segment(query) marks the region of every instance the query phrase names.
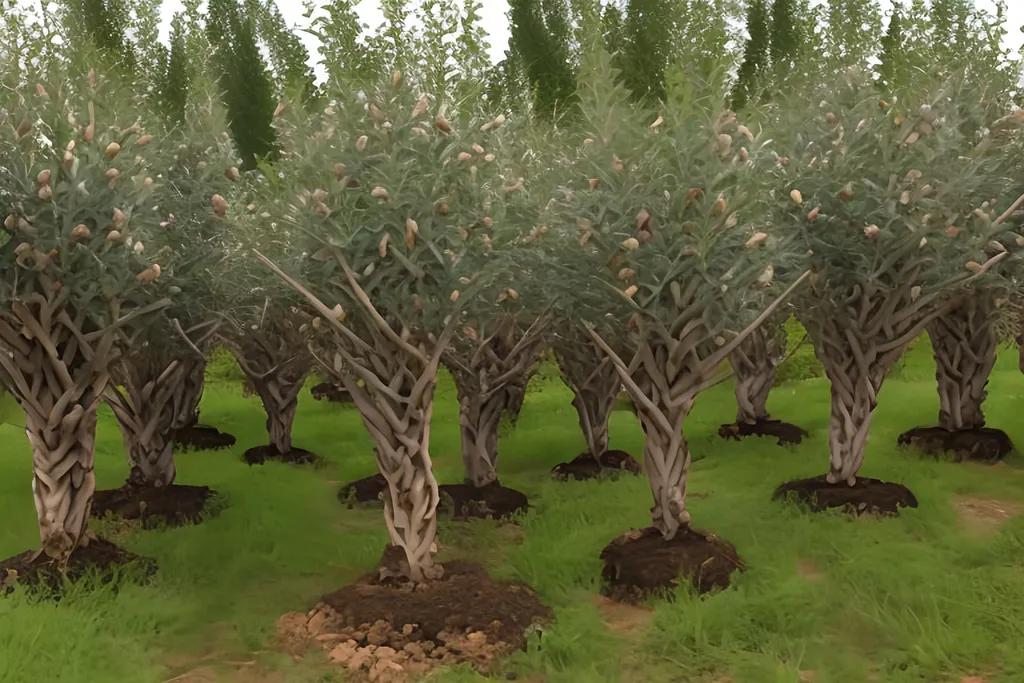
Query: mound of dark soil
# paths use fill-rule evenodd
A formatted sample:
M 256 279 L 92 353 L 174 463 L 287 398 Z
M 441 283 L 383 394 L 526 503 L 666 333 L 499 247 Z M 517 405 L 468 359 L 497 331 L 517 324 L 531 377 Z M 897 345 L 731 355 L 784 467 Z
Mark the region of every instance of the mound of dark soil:
M 105 540 L 93 538 L 87 546 L 78 548 L 72 553 L 65 571 L 61 572 L 47 555 L 30 551 L 0 562 L 0 595 L 8 594 L 17 586 L 26 586 L 35 591 L 59 594 L 65 582 L 75 582 L 87 577 L 97 577 L 102 584 L 108 584 L 116 578 L 131 576 L 144 582 L 156 572 L 155 560 L 130 553 Z
M 351 396 L 343 386 L 326 382 L 313 386 L 310 391 L 315 400 L 321 400 L 326 399 L 330 402 L 335 403 L 347 404 L 352 402 Z
M 853 514 L 866 514 L 897 515 L 901 507 L 918 508 L 918 502 L 909 489 L 902 485 L 863 477 L 858 478 L 854 486 L 850 486 L 844 482 L 829 484 L 824 475 L 814 478 L 791 481 L 783 484 L 774 492 L 773 499 L 780 500 L 792 500 L 805 505 L 813 511 L 821 511 L 834 508 L 841 508 Z
M 906 432 L 897 438 L 900 446 L 912 446 L 928 454 L 939 456 L 947 453 L 952 454 L 956 461 L 973 461 L 991 463 L 996 463 L 1014 451 L 1014 446 L 1009 436 L 1001 430 L 988 428 L 957 430 L 949 430 L 939 427 L 917 427 Z
M 268 461 L 274 461 L 297 465 L 312 465 L 317 466 L 322 463 L 322 459 L 313 453 L 300 448 L 294 448 L 282 454 L 274 445 L 263 445 L 246 450 L 243 456 L 244 461 L 250 466 L 263 464 Z
M 100 519 L 109 514 L 129 520 L 140 520 L 145 530 L 164 526 L 181 526 L 201 522 L 209 502 L 218 494 L 208 487 L 176 485 L 161 487 L 143 486 L 127 483 L 119 489 L 95 491 L 91 515 Z
M 229 448 L 235 445 L 237 439 L 232 435 L 224 433 L 211 426 L 197 424 L 179 430 L 175 436 L 175 442 L 178 447 L 184 450 L 217 450 Z
M 339 501 L 351 508 L 357 504 L 362 505 L 382 504 L 380 494 L 388 489 L 387 481 L 382 474 L 378 473 L 371 476 L 351 482 L 342 486 L 338 494 Z
M 331 661 L 346 668 L 351 680 L 393 683 L 426 673 L 435 667 L 468 663 L 484 674 L 490 672 L 501 655 L 526 648 L 526 635 L 533 626 L 551 620 L 552 613 L 529 587 L 519 582 L 495 582 L 481 566 L 463 560 L 444 563 L 444 575 L 440 580 L 423 583 L 400 582 L 383 585 L 377 572 L 322 598 L 312 612 L 286 614 L 278 623 L 278 635 L 294 653 L 312 644 L 325 649 Z
M 602 572 L 602 594 L 617 601 L 636 604 L 642 603 L 652 597 L 660 597 L 677 587 L 680 580 L 688 581 L 699 594 L 728 587 L 733 571 L 744 571 L 745 567 L 733 545 L 713 534 L 682 526 L 671 541 L 666 541 L 656 528 L 632 530 L 618 537 L 602 550 L 600 557 L 604 564 Z
M 472 518 L 489 518 L 498 519 L 510 517 L 520 512 L 525 512 L 529 507 L 526 495 L 516 490 L 501 486 L 499 482 L 495 482 L 483 487 L 477 487 L 468 483 L 439 485 L 440 499 L 438 508 L 440 513 L 449 514 L 455 519 L 462 520 Z
M 624 472 L 635 475 L 641 472 L 640 464 L 629 454 L 620 450 L 609 450 L 602 454 L 599 462 L 588 452 L 582 453 L 571 461 L 559 464 L 552 469 L 553 476 L 560 481 L 593 479 L 606 475 L 616 475 Z
M 808 436 L 808 432 L 800 427 L 783 421 L 766 418 L 762 418 L 753 423 L 744 422 L 720 425 L 719 434 L 722 438 L 739 440 L 751 436 L 776 438 L 779 445 L 796 445 Z

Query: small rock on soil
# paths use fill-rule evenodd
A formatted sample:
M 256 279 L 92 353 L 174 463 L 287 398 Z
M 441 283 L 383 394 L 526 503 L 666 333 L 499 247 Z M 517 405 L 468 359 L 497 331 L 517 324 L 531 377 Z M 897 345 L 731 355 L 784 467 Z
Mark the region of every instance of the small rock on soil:
M 207 506 L 217 493 L 208 487 L 176 485 L 162 487 L 142 486 L 127 483 L 119 489 L 95 491 L 91 515 L 97 518 L 103 518 L 108 514 L 130 520 L 140 520 L 145 530 L 164 526 L 181 526 L 200 522 L 207 511 Z
M 439 486 L 440 494 L 439 512 L 451 515 L 453 519 L 462 520 L 473 518 L 487 518 L 500 519 L 513 516 L 528 509 L 528 500 L 525 494 L 502 486 L 496 481 L 480 488 L 468 483 L 443 485 Z
M 290 613 L 278 621 L 278 636 L 295 653 L 311 645 L 324 649 L 332 662 L 346 669 L 352 680 L 392 683 L 403 682 L 441 666 L 468 663 L 483 674 L 492 671 L 500 656 L 525 647 L 527 633 L 538 624 L 551 620 L 552 613 L 529 587 L 517 582 L 495 582 L 481 566 L 457 560 L 444 565 L 444 575 L 440 580 L 422 583 L 388 581 L 384 586 L 377 572 L 324 597 L 310 613 Z
M 388 489 L 388 482 L 382 474 L 378 474 L 351 482 L 342 486 L 338 493 L 339 501 L 351 508 L 358 504 L 362 505 L 369 504 L 382 504 L 381 494 Z
M 652 597 L 666 597 L 677 587 L 680 580 L 687 580 L 699 594 L 729 587 L 733 571 L 744 571 L 745 567 L 732 544 L 713 534 L 685 526 L 680 528 L 672 540 L 666 541 L 658 529 L 650 528 L 629 531 L 612 541 L 601 553 L 600 557 L 603 562 L 601 594 L 624 603 L 641 604 Z
M 824 475 L 813 478 L 793 481 L 782 484 L 774 493 L 773 500 L 794 500 L 809 507 L 813 511 L 821 511 L 834 508 L 841 508 L 852 514 L 866 514 L 897 515 L 902 507 L 918 508 L 918 502 L 912 493 L 903 485 L 862 477 L 857 478 L 855 485 L 850 486 L 844 482 L 829 484 Z
M 751 436 L 776 438 L 779 445 L 793 445 L 800 444 L 808 435 L 807 431 L 795 425 L 779 420 L 768 418 L 761 418 L 753 423 L 742 422 L 722 425 L 719 430 L 719 434 L 722 438 L 739 440 Z
M 917 427 L 906 432 L 897 438 L 900 446 L 912 446 L 928 454 L 938 456 L 948 453 L 953 455 L 956 461 L 971 461 L 989 463 L 996 463 L 1014 451 L 1013 443 L 1006 433 L 998 429 L 984 428 L 957 430 L 949 430 L 939 427 Z
M 320 457 L 313 453 L 300 448 L 294 448 L 283 454 L 275 447 L 271 445 L 266 445 L 247 449 L 243 455 L 244 461 L 250 466 L 263 464 L 268 461 L 282 462 L 287 464 L 302 465 L 320 465 L 322 461 Z
M 629 454 L 620 450 L 609 450 L 602 454 L 599 462 L 588 452 L 582 453 L 572 460 L 555 466 L 552 470 L 553 476 L 560 481 L 566 481 L 573 479 L 581 481 L 596 478 L 607 475 L 616 476 L 624 472 L 635 475 L 641 472 L 640 464 Z
M 131 577 L 144 582 L 156 572 L 156 562 L 152 559 L 133 554 L 103 539 L 92 539 L 88 545 L 77 549 L 73 552 L 63 574 L 54 564 L 53 560 L 43 553 L 34 558 L 35 551 L 30 551 L 0 562 L 0 596 L 9 593 L 17 586 L 26 586 L 32 590 L 58 595 L 66 582 L 75 582 L 86 577 L 94 577 L 104 584 L 108 584 L 116 578 Z
M 178 447 L 184 450 L 217 450 L 229 448 L 235 445 L 236 439 L 233 435 L 221 432 L 214 427 L 198 424 L 179 430 L 175 437 L 175 442 Z
M 312 387 L 310 391 L 315 400 L 321 400 L 326 399 L 332 403 L 339 403 L 346 404 L 352 402 L 351 396 L 343 386 L 325 382 Z

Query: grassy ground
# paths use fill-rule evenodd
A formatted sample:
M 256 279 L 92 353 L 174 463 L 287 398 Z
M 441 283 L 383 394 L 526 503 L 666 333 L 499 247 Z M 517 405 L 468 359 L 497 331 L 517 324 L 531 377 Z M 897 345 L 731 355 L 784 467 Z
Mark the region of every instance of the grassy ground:
M 648 612 L 597 604 L 598 551 L 621 531 L 649 523 L 646 480 L 558 484 L 548 481 L 548 469 L 583 448 L 567 390 L 554 384 L 530 395 L 517 429 L 502 439 L 501 481 L 529 493 L 535 506 L 519 529 L 490 523 L 444 524 L 440 540 L 443 553 L 481 559 L 500 577 L 517 577 L 536 587 L 558 619 L 530 649 L 507 663 L 520 680 L 556 683 L 728 681 L 733 683 L 909 681 L 1024 681 L 1024 518 L 996 519 L 1024 509 L 1024 470 L 1016 459 L 995 468 L 937 462 L 898 452 L 894 445 L 898 432 L 933 421 L 937 410 L 930 359 L 921 346 L 883 390 L 863 474 L 906 483 L 922 503 L 896 520 L 848 519 L 840 515 L 811 516 L 769 500 L 774 487 L 783 480 L 822 473 L 827 463 L 828 385 L 820 379 L 778 388 L 772 395 L 772 413 L 812 430 L 812 439 L 794 451 L 768 442 L 724 443 L 716 435 L 717 426 L 734 416 L 730 386 L 722 385 L 703 395 L 686 428 L 695 457 L 690 502 L 695 523 L 733 541 L 750 567 L 730 590 L 702 600 L 685 594 Z M 370 443 L 354 411 L 302 398 L 294 441 L 329 458 L 329 470 L 315 471 L 272 465 L 251 469 L 237 460 L 241 451 L 264 440 L 259 403 L 241 398 L 236 386 L 212 385 L 204 398 L 203 419 L 240 438 L 233 452 L 183 454 L 178 461 L 179 483 L 211 485 L 223 493 L 230 506 L 217 517 L 195 527 L 130 534 L 121 541 L 129 549 L 158 559 L 162 572 L 151 587 L 126 586 L 118 593 L 84 590 L 57 603 L 31 604 L 20 596 L 0 600 L 0 681 L 6 683 L 323 682 L 344 680 L 316 654 L 297 662 L 274 649 L 274 622 L 284 612 L 302 608 L 374 565 L 387 535 L 377 512 L 341 509 L 334 497 L 339 482 L 373 473 Z M 30 491 L 30 456 L 22 432 L 5 424 L 0 433 L 0 558 L 34 547 L 38 540 Z M 1005 353 L 990 384 L 989 421 L 1024 444 L 1024 422 L 1019 419 L 1024 382 L 1012 353 Z M 432 448 L 441 482 L 461 480 L 455 393 L 446 382 L 438 394 Z M 101 487 L 119 486 L 127 471 L 119 435 L 110 413 L 104 412 L 99 430 L 97 469 Z M 612 446 L 641 454 L 643 434 L 631 413 L 618 411 L 613 419 Z M 433 680 L 454 683 L 481 680 L 470 671 L 447 671 Z

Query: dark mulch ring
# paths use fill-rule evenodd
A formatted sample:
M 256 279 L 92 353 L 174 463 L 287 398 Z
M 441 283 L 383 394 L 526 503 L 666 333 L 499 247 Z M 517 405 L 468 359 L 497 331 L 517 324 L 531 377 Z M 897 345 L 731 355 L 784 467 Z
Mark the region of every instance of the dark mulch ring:
M 0 595 L 10 594 L 16 586 L 25 586 L 31 591 L 58 595 L 67 583 L 73 583 L 87 578 L 96 580 L 103 584 L 130 578 L 144 583 L 155 573 L 157 568 L 155 560 L 131 553 L 105 540 L 93 538 L 87 546 L 76 549 L 72 554 L 64 573 L 55 567 L 52 559 L 43 553 L 34 558 L 35 551 L 27 552 L 0 562 Z
M 357 505 L 365 505 L 382 504 L 381 493 L 387 490 L 388 486 L 387 480 L 382 474 L 378 474 L 351 482 L 342 486 L 338 494 L 339 501 L 351 508 Z
M 600 463 L 588 452 L 582 453 L 571 461 L 559 464 L 552 469 L 553 476 L 560 481 L 593 479 L 609 474 L 614 476 L 624 472 L 636 475 L 641 472 L 641 467 L 634 457 L 624 451 L 618 450 L 608 450 L 600 456 Z
M 928 454 L 939 456 L 947 453 L 952 454 L 956 461 L 965 460 L 992 463 L 996 463 L 1014 451 L 1014 446 L 1009 436 L 1000 429 L 984 428 L 957 430 L 948 430 L 941 427 L 917 427 L 906 432 L 897 438 L 900 446 L 912 446 Z
M 824 475 L 814 478 L 791 481 L 783 484 L 773 494 L 774 500 L 791 500 L 806 505 L 813 511 L 841 508 L 850 513 L 858 514 L 898 515 L 901 507 L 918 508 L 918 502 L 910 490 L 901 484 L 886 482 L 871 478 L 859 477 L 853 487 L 844 482 L 829 484 Z
M 439 513 L 448 514 L 454 519 L 461 520 L 472 518 L 487 518 L 500 519 L 510 517 L 527 510 L 529 506 L 527 496 L 519 491 L 501 486 L 499 482 L 495 482 L 483 487 L 477 487 L 469 483 L 457 484 L 448 484 L 439 486 L 440 500 L 438 507 Z
M 283 454 L 275 447 L 270 444 L 247 449 L 243 455 L 244 461 L 250 466 L 263 464 L 268 461 L 282 462 L 288 464 L 321 466 L 324 462 L 321 457 L 313 453 L 300 448 L 294 448 Z
M 541 603 L 535 592 L 520 582 L 495 582 L 483 567 L 463 560 L 444 563 L 444 576 L 438 581 L 414 584 L 408 582 L 383 585 L 375 572 L 323 598 L 310 613 L 289 613 L 278 621 L 278 635 L 286 646 L 296 654 L 312 644 L 324 649 L 333 663 L 346 668 L 351 680 L 393 683 L 420 676 L 437 667 L 467 663 L 485 675 L 495 669 L 500 656 L 525 648 L 527 633 L 553 618 L 552 611 Z
M 779 445 L 799 444 L 809 435 L 807 431 L 795 425 L 779 420 L 768 418 L 760 418 L 752 423 L 741 422 L 721 425 L 718 433 L 722 438 L 739 440 L 751 436 L 776 438 Z
M 91 515 L 97 518 L 105 518 L 108 514 L 130 520 L 140 520 L 144 530 L 166 526 L 180 526 L 198 523 L 212 511 L 210 504 L 218 495 L 214 490 L 203 486 L 174 485 L 162 487 L 142 486 L 127 483 L 119 489 L 95 491 Z
M 198 424 L 179 430 L 175 437 L 175 442 L 178 447 L 185 450 L 217 450 L 229 448 L 235 445 L 236 439 L 233 435 L 221 432 L 214 427 Z
M 343 386 L 326 382 L 313 386 L 310 391 L 315 400 L 321 400 L 326 398 L 329 402 L 346 404 L 352 402 L 351 396 Z
M 701 594 L 728 587 L 733 571 L 745 571 L 745 565 L 739 557 L 733 544 L 711 533 L 684 526 L 680 528 L 672 540 L 666 541 L 660 531 L 652 527 L 632 530 L 621 535 L 602 550 L 600 557 L 603 562 L 601 594 L 624 603 L 640 604 L 652 598 L 665 597 L 670 598 L 680 580 L 688 580 L 694 590 Z

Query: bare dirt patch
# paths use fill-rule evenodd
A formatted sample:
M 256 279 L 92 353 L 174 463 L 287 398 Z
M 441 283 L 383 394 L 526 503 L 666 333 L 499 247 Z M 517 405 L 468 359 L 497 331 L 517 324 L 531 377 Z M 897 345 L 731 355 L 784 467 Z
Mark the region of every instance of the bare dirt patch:
M 823 572 L 820 566 L 813 560 L 806 558 L 800 558 L 797 562 L 797 571 L 802 577 L 810 581 L 816 581 L 821 580 L 823 576 Z
M 618 635 L 630 635 L 642 630 L 648 625 L 653 614 L 653 610 L 647 607 L 618 602 L 604 596 L 593 596 L 592 602 L 594 603 L 610 631 Z
M 959 497 L 955 502 L 958 517 L 963 528 L 972 534 L 983 535 L 995 533 L 1001 525 L 1018 515 L 1024 513 L 1024 502 L 970 497 Z

